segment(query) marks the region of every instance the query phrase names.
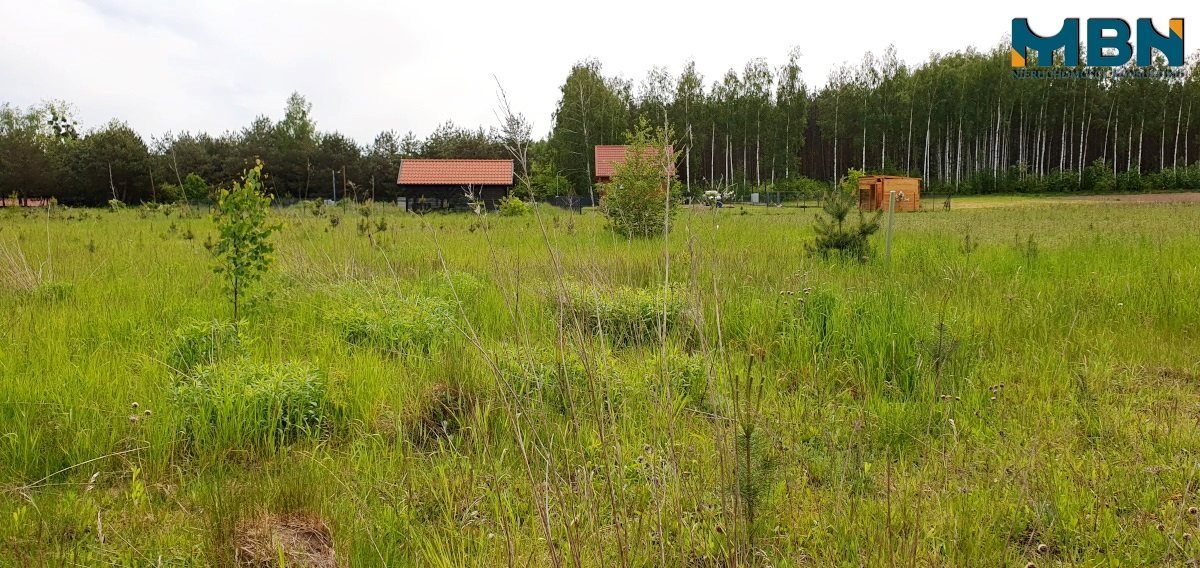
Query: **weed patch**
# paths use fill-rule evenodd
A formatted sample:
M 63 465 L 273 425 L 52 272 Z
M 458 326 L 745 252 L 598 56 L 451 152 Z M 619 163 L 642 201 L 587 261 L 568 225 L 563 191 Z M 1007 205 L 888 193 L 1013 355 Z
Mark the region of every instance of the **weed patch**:
M 432 353 L 449 338 L 454 326 L 453 313 L 449 303 L 441 299 L 422 296 L 402 297 L 394 294 L 363 291 L 360 295 L 344 294 L 338 305 L 328 308 L 327 319 L 335 327 L 340 338 L 348 344 L 373 348 L 396 355 L 415 354 L 423 355 Z
M 611 344 L 619 346 L 657 344 L 661 330 L 665 334 L 677 333 L 687 327 L 686 298 L 682 289 L 675 287 L 652 289 L 620 287 L 608 289 L 588 288 L 572 284 L 567 286 L 560 302 L 568 317 L 577 322 L 586 333 L 605 337 Z
M 200 448 L 276 447 L 303 437 L 313 437 L 336 423 L 339 414 L 329 397 L 329 381 L 325 374 L 306 364 L 294 363 L 273 366 L 236 359 L 197 369 L 194 374 L 183 379 L 174 387 L 174 397 L 184 416 L 184 431 L 191 443 Z
M 177 373 L 188 375 L 201 366 L 214 364 L 225 357 L 239 354 L 242 349 L 243 339 L 236 326 L 231 323 L 213 320 L 193 322 L 178 329 L 174 332 L 173 345 L 166 361 L 170 368 Z

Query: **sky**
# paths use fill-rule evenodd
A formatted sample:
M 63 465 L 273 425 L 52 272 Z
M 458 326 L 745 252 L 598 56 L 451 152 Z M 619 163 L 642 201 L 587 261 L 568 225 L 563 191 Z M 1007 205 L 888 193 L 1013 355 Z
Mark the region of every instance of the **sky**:
M 663 2 L 612 0 L 601 2 L 526 1 L 502 2 L 347 0 L 324 2 L 305 0 L 0 0 L 0 101 L 25 106 L 53 99 L 71 102 L 83 127 L 96 127 L 116 117 L 147 137 L 182 131 L 218 133 L 240 129 L 262 114 L 278 121 L 289 93 L 297 90 L 311 102 L 318 130 L 340 132 L 368 145 L 381 130 L 412 131 L 422 138 L 447 119 L 463 126 L 495 126 L 497 80 L 503 85 L 515 110 L 528 116 L 538 137 L 550 131 L 559 90 L 572 64 L 587 57 L 600 60 L 606 75 L 621 75 L 638 84 L 655 64 L 675 73 L 691 58 L 708 84 L 759 56 L 773 67 L 784 63 L 792 47 L 799 47 L 806 83 L 822 86 L 833 68 L 894 45 L 901 59 L 911 65 L 927 60 L 931 52 L 989 48 L 1007 40 L 1013 17 L 1028 17 L 1035 31 L 1053 35 L 1066 17 L 1151 17 L 1162 31 L 1168 18 L 1184 17 L 1200 23 L 1197 4 L 1180 0 L 1144 8 L 1126 1 L 1004 2 L 725 1 Z M 1185 30 L 1185 52 L 1196 50 Z

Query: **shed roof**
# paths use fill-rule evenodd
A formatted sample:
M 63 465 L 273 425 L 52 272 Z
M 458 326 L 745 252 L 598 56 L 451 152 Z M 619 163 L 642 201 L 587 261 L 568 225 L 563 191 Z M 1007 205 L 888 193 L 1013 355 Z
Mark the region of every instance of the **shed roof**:
M 611 178 L 614 174 L 614 164 L 623 163 L 625 159 L 626 153 L 629 147 L 625 145 L 599 145 L 595 147 L 595 176 L 602 178 Z M 667 145 L 667 153 L 673 153 L 673 147 Z M 675 165 L 671 163 L 671 173 L 674 174 L 675 169 Z M 654 150 L 649 148 L 647 150 L 651 152 Z
M 513 160 L 442 159 L 402 159 L 400 165 L 397 182 L 400 185 L 513 185 Z

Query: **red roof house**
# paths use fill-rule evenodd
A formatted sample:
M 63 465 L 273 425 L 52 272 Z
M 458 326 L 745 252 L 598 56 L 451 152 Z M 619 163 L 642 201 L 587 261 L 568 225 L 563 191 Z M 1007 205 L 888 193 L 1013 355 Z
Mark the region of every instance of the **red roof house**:
M 482 201 L 489 208 L 494 208 L 498 200 L 508 194 L 514 183 L 513 160 L 441 159 L 402 159 L 400 165 L 397 180 L 400 195 L 405 198 L 405 205 L 409 210 L 454 209 L 468 208 L 470 201 Z M 468 193 L 474 194 L 474 199 L 468 199 Z
M 614 165 L 625 162 L 627 152 L 629 147 L 624 145 L 599 145 L 595 147 L 595 174 L 594 178 L 596 183 L 608 183 L 614 174 Z M 674 175 L 675 171 L 675 165 L 671 163 L 671 174 Z M 667 146 L 667 152 L 673 152 L 673 146 Z M 647 153 L 653 153 L 653 148 L 647 148 Z

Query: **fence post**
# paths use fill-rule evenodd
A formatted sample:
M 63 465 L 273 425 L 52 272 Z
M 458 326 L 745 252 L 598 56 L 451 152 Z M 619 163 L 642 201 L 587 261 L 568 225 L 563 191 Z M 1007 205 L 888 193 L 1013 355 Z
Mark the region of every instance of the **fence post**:
M 885 259 L 890 263 L 890 254 L 892 235 L 894 211 L 896 197 L 896 193 L 894 190 L 889 192 L 889 199 L 887 225 L 885 244 Z

